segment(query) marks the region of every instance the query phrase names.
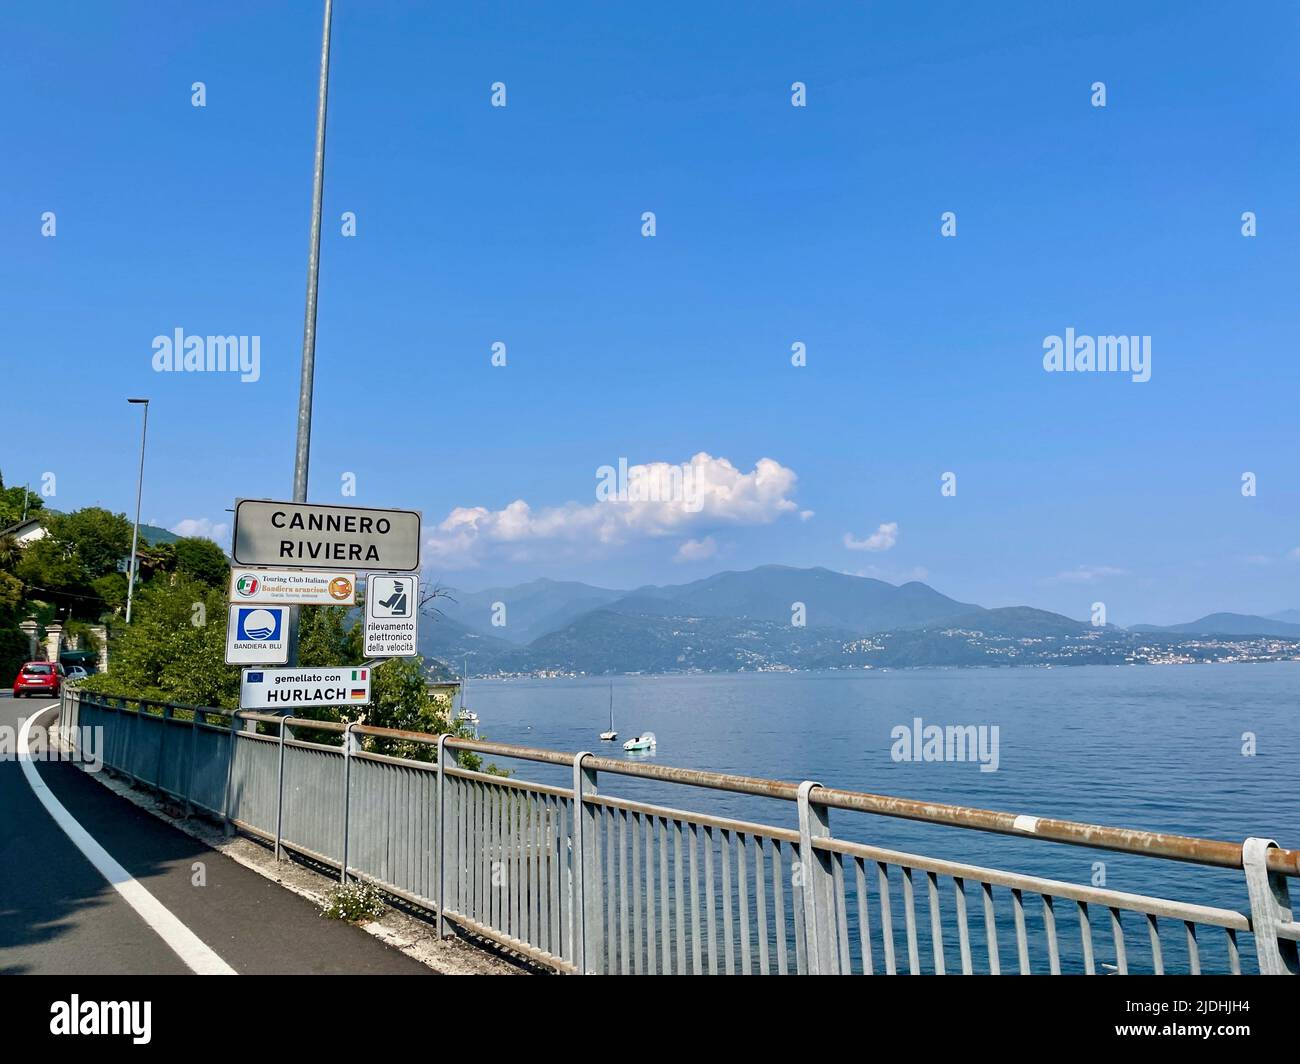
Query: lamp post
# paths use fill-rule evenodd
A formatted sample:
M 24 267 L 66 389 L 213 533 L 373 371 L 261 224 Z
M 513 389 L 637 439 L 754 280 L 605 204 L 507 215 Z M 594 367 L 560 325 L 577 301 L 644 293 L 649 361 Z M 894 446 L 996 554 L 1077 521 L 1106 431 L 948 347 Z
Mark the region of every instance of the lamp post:
M 130 624 L 131 618 L 133 594 L 136 578 L 138 533 L 139 527 L 146 438 L 149 400 L 141 398 L 129 398 L 128 403 L 144 406 L 143 416 L 135 518 L 132 540 L 126 612 L 126 623 Z
M 319 74 L 313 178 L 312 211 L 309 245 L 308 271 L 295 456 L 293 502 L 305 502 L 307 498 L 313 395 L 320 242 L 324 173 L 330 42 L 332 14 L 332 0 L 325 0 Z M 289 612 L 288 644 L 288 663 L 297 666 L 298 659 L 300 607 L 291 605 Z

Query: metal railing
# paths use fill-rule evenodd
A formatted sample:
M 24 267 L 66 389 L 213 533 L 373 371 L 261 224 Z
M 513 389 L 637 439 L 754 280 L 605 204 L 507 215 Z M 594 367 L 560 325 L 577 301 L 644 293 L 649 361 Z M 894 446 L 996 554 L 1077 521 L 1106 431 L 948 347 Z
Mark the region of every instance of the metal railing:
M 274 846 L 313 858 L 435 913 L 440 935 L 449 922 L 558 971 L 573 973 L 883 973 L 1242 972 L 1297 974 L 1300 927 L 1290 906 L 1288 880 L 1300 875 L 1300 853 L 1254 837 L 1238 843 L 1057 820 L 754 778 L 415 732 L 97 696 L 69 688 L 63 695 L 62 723 L 103 728 L 103 761 L 108 767 Z M 831 833 L 831 809 L 1094 848 L 1209 869 L 1235 869 L 1240 908 L 1121 892 L 850 841 Z M 785 828 L 649 803 L 598 791 L 601 775 L 788 802 L 798 820 Z M 476 771 L 456 763 L 460 751 L 563 770 L 558 786 Z M 393 756 L 361 748 L 364 739 L 429 750 L 433 762 Z

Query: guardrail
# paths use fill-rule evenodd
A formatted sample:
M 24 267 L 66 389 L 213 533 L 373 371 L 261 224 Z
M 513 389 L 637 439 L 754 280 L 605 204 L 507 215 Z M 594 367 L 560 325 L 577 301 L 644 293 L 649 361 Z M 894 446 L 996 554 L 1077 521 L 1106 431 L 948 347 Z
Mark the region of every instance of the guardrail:
M 439 934 L 451 923 L 558 971 L 572 973 L 949 973 L 1242 972 L 1243 951 L 1264 974 L 1297 974 L 1300 925 L 1292 914 L 1287 880 L 1300 875 L 1300 853 L 1254 837 L 1238 843 L 1102 826 L 783 782 L 431 734 L 99 696 L 68 688 L 60 710 L 64 725 L 102 728 L 104 765 L 248 834 L 338 869 L 342 879 L 361 878 L 436 915 Z M 1089 847 L 1209 868 L 1240 870 L 1245 903 L 1240 909 L 1120 892 L 847 841 L 831 834 L 831 809 Z M 602 774 L 790 802 L 798 825 L 783 828 L 622 798 L 597 790 Z M 455 763 L 458 751 L 564 768 L 566 785 L 558 786 L 470 770 Z M 430 748 L 432 763 L 366 751 L 365 738 Z

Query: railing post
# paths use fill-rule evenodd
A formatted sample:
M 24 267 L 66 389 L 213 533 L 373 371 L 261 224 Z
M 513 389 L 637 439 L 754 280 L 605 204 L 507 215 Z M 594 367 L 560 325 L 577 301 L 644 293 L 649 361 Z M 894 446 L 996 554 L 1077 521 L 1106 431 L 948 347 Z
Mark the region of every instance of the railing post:
M 193 708 L 191 723 L 189 770 L 185 796 L 185 814 L 187 819 L 193 815 L 193 793 L 197 768 L 197 738 L 200 714 L 200 710 L 197 706 Z
M 131 778 L 133 786 L 140 784 L 142 781 L 135 771 L 139 747 L 139 722 L 142 704 L 136 699 L 136 713 L 131 719 L 131 726 L 128 739 L 128 755 L 124 758 L 127 774 Z M 121 699 L 121 705 L 124 712 L 126 705 L 126 698 Z
M 71 701 L 71 691 L 64 685 L 60 691 L 59 710 L 54 727 L 55 731 L 55 739 L 58 749 L 62 750 L 67 744 L 66 733 L 66 720 L 69 716 L 69 709 Z M 47 738 L 47 743 L 52 741 Z
M 573 960 L 582 975 L 596 973 L 603 962 L 603 922 L 601 918 L 601 886 L 598 880 L 597 853 L 598 807 L 586 805 L 583 796 L 597 794 L 597 771 L 583 767 L 584 759 L 593 755 L 587 750 L 575 755 L 573 762 L 573 858 L 574 879 L 572 895 L 573 911 L 571 923 L 574 930 Z
M 233 765 L 235 757 L 235 749 L 239 723 L 237 708 L 231 715 L 228 743 L 227 772 L 222 804 L 223 833 L 227 836 L 234 835 L 234 828 L 230 814 L 230 807 L 232 794 L 233 772 Z
M 156 749 L 155 774 L 154 789 L 163 794 L 161 784 L 163 767 L 165 763 L 166 745 L 166 739 L 168 728 L 168 721 L 172 719 L 173 707 L 171 703 L 162 703 L 162 714 L 159 720 L 159 742 Z
M 280 717 L 279 725 L 276 812 L 274 845 L 275 849 L 275 859 L 278 861 L 282 859 L 283 806 L 284 790 L 285 742 L 288 727 L 289 713 Z
M 79 721 L 80 692 L 66 687 L 61 688 L 61 702 L 59 718 L 59 738 L 63 747 L 79 756 L 80 749 L 78 725 Z
M 444 912 L 446 892 L 445 882 L 446 832 L 445 814 L 446 810 L 446 789 L 445 760 L 447 756 L 446 741 L 449 737 L 447 733 L 441 733 L 438 738 L 436 753 L 436 764 L 437 772 L 436 781 L 435 848 L 434 901 L 437 909 L 436 924 L 436 936 L 440 940 L 446 937 Z
M 830 836 L 829 807 L 810 801 L 811 790 L 822 786 L 817 781 L 805 781 L 799 786 L 797 799 L 800 837 L 800 866 L 804 899 L 804 914 L 809 974 L 839 974 L 840 969 L 836 925 L 836 904 L 832 863 L 835 858 L 832 854 L 814 849 L 813 839 Z
M 1278 925 L 1293 922 L 1287 877 L 1269 871 L 1266 864 L 1267 851 L 1278 846 L 1272 839 L 1251 838 L 1245 840 L 1243 847 L 1243 862 L 1251 908 L 1251 923 L 1261 975 L 1300 974 L 1296 942 L 1278 937 Z
M 349 880 L 347 874 L 350 836 L 350 781 L 352 754 L 356 740 L 351 730 L 358 722 L 346 723 L 343 735 L 343 814 L 340 882 L 345 886 Z

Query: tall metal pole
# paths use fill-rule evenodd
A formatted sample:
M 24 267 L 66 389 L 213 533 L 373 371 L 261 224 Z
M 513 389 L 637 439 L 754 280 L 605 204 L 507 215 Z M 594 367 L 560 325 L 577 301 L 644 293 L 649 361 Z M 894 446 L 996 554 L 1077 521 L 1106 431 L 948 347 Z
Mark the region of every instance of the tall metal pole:
M 126 623 L 129 624 L 131 620 L 133 596 L 137 570 L 137 551 L 142 492 L 142 488 L 149 403 L 149 399 L 127 399 L 130 404 L 142 404 L 144 408 L 137 489 L 137 494 L 131 551 L 127 602 L 126 607 Z
M 332 0 L 325 0 L 320 65 L 313 182 L 312 215 L 309 248 L 306 302 L 298 411 L 293 493 L 293 502 L 306 502 L 308 493 L 309 459 L 312 415 L 320 242 L 323 190 L 330 39 L 332 15 Z M 290 613 L 289 638 L 289 663 L 296 666 L 298 658 L 299 607 L 292 607 Z

